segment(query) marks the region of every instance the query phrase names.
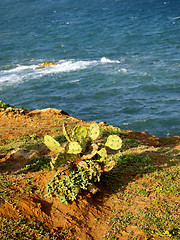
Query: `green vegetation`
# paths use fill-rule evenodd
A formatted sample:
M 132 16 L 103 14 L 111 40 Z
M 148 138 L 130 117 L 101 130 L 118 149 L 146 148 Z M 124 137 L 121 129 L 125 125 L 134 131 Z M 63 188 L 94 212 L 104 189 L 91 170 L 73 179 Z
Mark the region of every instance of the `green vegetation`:
M 129 182 L 125 190 L 117 191 L 117 195 L 119 200 L 119 205 L 123 204 L 121 210 L 114 211 L 114 215 L 106 222 L 110 225 L 110 229 L 108 233 L 105 237 L 105 239 L 119 239 L 115 237 L 120 233 L 127 230 L 125 229 L 129 226 L 133 226 L 134 229 L 139 228 L 145 235 L 144 239 L 164 238 L 177 240 L 180 239 L 180 219 L 179 217 L 180 203 L 178 200 L 180 196 L 180 166 L 172 166 L 172 167 L 155 170 L 153 173 L 148 173 L 142 177 L 144 178 L 134 182 L 133 181 Z M 131 232 L 127 239 L 141 239 L 141 237 L 135 232 Z
M 121 136 L 122 132 L 121 131 L 118 127 L 110 126 L 103 126 L 100 131 L 100 136 L 101 138 L 108 137 L 110 135 L 116 135 Z
M 40 158 L 35 158 L 31 160 L 24 164 L 25 165 L 21 168 L 22 169 L 18 171 L 18 173 L 22 173 L 35 172 L 45 169 L 49 170 L 51 169 L 50 165 L 50 161 L 51 159 L 47 157 L 38 157 Z
M 75 200 L 77 196 L 81 189 L 86 190 L 87 190 L 90 185 L 90 187 L 92 186 L 92 182 L 100 181 L 100 177 L 101 173 L 97 170 L 96 164 L 92 161 L 91 160 L 87 160 L 83 163 L 86 164 L 85 169 L 81 167 L 78 165 L 71 168 L 67 175 L 65 175 L 64 171 L 63 173 L 58 172 L 52 180 L 48 183 L 47 188 L 48 195 L 55 197 L 61 202 L 67 204 L 69 200 L 70 201 L 71 201 Z
M 24 240 L 29 239 L 40 240 L 44 239 L 59 240 L 71 239 L 73 238 L 68 238 L 68 234 L 70 230 L 68 231 L 60 231 L 62 230 L 55 231 L 51 231 L 51 233 L 47 227 L 46 228 L 43 222 L 39 222 L 29 221 L 23 216 L 20 217 L 22 218 L 16 220 L 8 219 L 1 217 L 0 220 L 0 238 L 3 240 L 19 240 L 23 239 Z
M 71 135 L 67 131 L 65 125 L 63 125 L 63 133 L 67 140 L 62 147 L 58 141 L 48 135 L 44 136 L 44 141 L 46 145 L 51 151 L 53 154 L 50 164 L 53 170 L 56 166 L 56 163 L 59 162 L 66 164 L 66 169 L 68 169 L 63 177 L 63 172 L 58 172 L 54 178 L 49 183 L 47 186 L 48 195 L 52 196 L 56 196 L 61 202 L 66 203 L 75 200 L 77 196 L 81 189 L 87 190 L 88 188 L 92 193 L 96 193 L 98 189 L 94 186 L 93 182 L 100 181 L 100 176 L 103 171 L 108 172 L 115 166 L 115 161 L 109 158 L 108 149 L 117 150 L 121 148 L 122 144 L 122 140 L 116 135 L 109 135 L 105 143 L 98 138 L 100 133 L 99 127 L 97 123 L 92 123 L 88 130 L 85 126 L 79 125 L 74 128 Z M 62 155 L 67 156 L 68 153 L 71 157 L 67 161 L 61 160 Z
M 15 106 L 8 103 L 2 103 L 2 100 L 0 100 L 0 108 L 7 109 L 9 107 L 15 108 Z
M 137 148 L 137 147 L 142 145 L 141 141 L 132 139 L 124 139 L 123 142 L 122 150 L 126 150 L 132 148 Z

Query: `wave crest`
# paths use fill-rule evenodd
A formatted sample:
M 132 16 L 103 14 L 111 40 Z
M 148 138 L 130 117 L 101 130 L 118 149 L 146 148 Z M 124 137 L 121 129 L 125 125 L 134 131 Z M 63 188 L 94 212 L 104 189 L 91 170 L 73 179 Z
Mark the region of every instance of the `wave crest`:
M 41 63 L 30 65 L 16 65 L 16 67 L 13 66 L 12 68 L 7 70 L 8 69 L 2 70 L 0 72 L 0 83 L 6 83 L 4 82 L 12 83 L 22 81 L 25 79 L 32 79 L 41 77 L 48 74 L 57 74 L 62 72 L 66 72 L 77 71 L 92 67 L 99 65 L 111 63 L 120 63 L 120 61 L 116 60 L 111 60 L 105 57 L 103 57 L 99 60 L 79 60 L 79 61 L 71 59 L 72 60 L 61 60 L 55 65 L 50 66 L 50 67 L 39 69 L 38 68 Z

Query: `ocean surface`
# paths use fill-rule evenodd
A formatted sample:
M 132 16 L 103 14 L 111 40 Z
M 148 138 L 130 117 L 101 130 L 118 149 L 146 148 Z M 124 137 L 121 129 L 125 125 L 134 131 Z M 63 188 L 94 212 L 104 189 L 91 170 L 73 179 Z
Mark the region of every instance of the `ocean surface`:
M 79 118 L 85 121 L 104 121 L 122 129 L 146 131 L 157 136 L 165 136 L 180 135 L 180 0 L 174 0 L 90 0 L 4 0 L 0 0 L 0 99 L 5 103 L 9 103 L 19 107 L 23 106 L 28 109 L 57 108 L 68 112 L 71 116 Z M 45 61 L 53 61 L 58 64 L 48 68 L 38 69 L 39 65 Z

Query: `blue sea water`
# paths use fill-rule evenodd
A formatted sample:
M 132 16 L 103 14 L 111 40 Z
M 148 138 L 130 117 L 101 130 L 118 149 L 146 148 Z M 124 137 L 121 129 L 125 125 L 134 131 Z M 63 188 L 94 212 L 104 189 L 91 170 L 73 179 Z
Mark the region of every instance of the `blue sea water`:
M 180 135 L 180 8 L 180 0 L 174 0 L 90 0 L 32 0 L 0 0 L 0 100 L 6 103 L 11 103 L 18 107 L 24 106 L 28 109 L 45 108 L 49 107 L 62 109 L 71 115 L 86 121 L 103 121 L 123 129 L 146 131 L 157 136 Z M 58 64 L 48 68 L 38 69 L 39 65 L 45 61 L 53 61 Z

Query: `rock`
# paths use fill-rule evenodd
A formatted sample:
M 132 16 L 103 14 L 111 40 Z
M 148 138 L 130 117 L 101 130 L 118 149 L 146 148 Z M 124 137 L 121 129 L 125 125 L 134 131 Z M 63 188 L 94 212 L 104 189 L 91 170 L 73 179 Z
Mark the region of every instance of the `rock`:
M 3 158 L 2 158 L 0 162 L 5 162 L 6 160 L 13 159 L 15 161 L 26 161 L 30 160 L 34 158 L 38 158 L 39 154 L 36 150 L 31 150 L 29 151 L 25 149 L 21 148 L 17 148 L 15 149 L 10 152 Z
M 4 112 L 4 114 L 6 114 L 10 112 L 14 112 L 16 110 L 14 108 L 10 107 L 8 107 Z
M 40 69 L 52 66 L 53 65 L 58 65 L 54 62 L 51 62 L 47 61 L 43 63 L 37 68 Z
M 59 110 L 54 108 L 45 108 L 47 109 L 43 109 L 39 111 L 46 113 L 51 113 L 65 115 L 70 115 L 68 113 L 63 110 Z
M 105 122 L 103 121 L 99 123 L 99 126 L 107 126 L 109 125 Z
M 44 109 L 39 110 L 41 109 L 39 109 L 33 110 L 28 113 L 28 116 L 31 116 L 45 113 L 46 114 L 54 114 L 61 115 L 65 115 L 69 116 L 69 114 L 63 110 L 59 110 L 54 108 L 48 108 Z
M 12 154 L 13 158 L 15 159 L 19 159 L 30 160 L 34 158 L 37 158 L 38 156 L 38 152 L 34 150 L 31 150 L 29 151 L 25 149 L 17 148 L 17 150 L 16 148 Z
M 17 114 L 24 115 L 25 113 L 25 109 L 21 108 L 15 108 L 9 107 L 3 111 L 3 114 L 6 115 L 10 113 L 13 114 Z

